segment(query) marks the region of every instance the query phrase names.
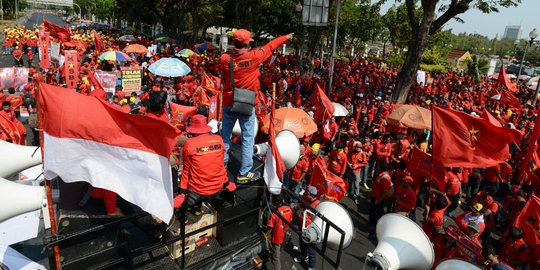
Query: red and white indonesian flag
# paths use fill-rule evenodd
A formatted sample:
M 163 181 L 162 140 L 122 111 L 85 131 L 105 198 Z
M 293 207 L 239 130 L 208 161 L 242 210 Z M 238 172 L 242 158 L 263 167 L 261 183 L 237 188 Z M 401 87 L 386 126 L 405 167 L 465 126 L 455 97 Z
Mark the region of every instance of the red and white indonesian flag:
M 41 83 L 39 87 L 38 99 L 43 127 L 44 174 L 48 180 L 58 176 L 66 182 L 86 181 L 94 187 L 106 189 L 115 192 L 123 198 L 168 223 L 173 215 L 172 189 L 171 172 L 169 162 L 170 155 L 179 135 L 177 129 L 163 121 L 144 116 L 127 114 L 100 99 L 79 94 L 71 90 Z
M 275 139 L 275 99 L 272 100 L 269 127 L 269 133 L 268 131 L 269 139 L 269 148 L 266 155 L 265 165 L 263 173 L 264 178 L 270 193 L 277 195 L 281 193 L 282 185 L 283 174 L 286 168 L 279 152 Z

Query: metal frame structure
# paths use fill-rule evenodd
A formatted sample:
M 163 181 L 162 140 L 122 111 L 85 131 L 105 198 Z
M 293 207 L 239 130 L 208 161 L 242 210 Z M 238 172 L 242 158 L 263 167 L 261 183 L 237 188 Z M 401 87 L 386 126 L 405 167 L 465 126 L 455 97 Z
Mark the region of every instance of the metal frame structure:
M 166 226 L 162 223 L 162 241 L 135 249 L 130 254 L 108 261 L 96 266 L 95 269 L 108 269 L 124 262 L 130 259 L 147 253 L 182 240 L 214 227 L 235 221 L 262 209 L 258 207 L 239 214 L 230 218 L 217 222 L 185 234 L 185 222 L 180 222 L 181 234 L 166 240 Z M 314 213 L 325 222 L 325 231 L 321 248 L 315 246 L 315 250 L 327 261 L 334 267 L 338 268 L 340 263 L 345 236 L 345 232 L 330 220 L 322 215 L 287 188 L 283 187 L 282 190 L 292 197 L 296 198 L 306 208 Z M 52 246 L 58 245 L 62 243 L 67 244 L 67 241 L 90 236 L 92 234 L 104 231 L 108 229 L 116 228 L 122 224 L 127 222 L 148 216 L 148 213 L 142 212 L 121 218 L 121 219 L 64 236 L 60 236 L 55 239 L 51 239 L 47 244 L 49 248 L 49 255 L 50 265 L 54 265 L 54 256 L 52 256 Z M 339 247 L 335 260 L 326 254 L 327 248 L 327 241 L 330 228 L 333 228 L 341 234 L 341 238 Z M 99 256 L 109 251 L 111 249 L 106 249 L 95 253 L 90 254 L 62 263 L 61 268 L 75 266 L 85 260 Z M 284 219 L 274 206 L 270 206 L 270 210 L 286 223 L 295 233 L 301 236 L 302 231 L 295 228 L 291 223 Z M 182 243 L 182 257 L 178 259 L 182 269 L 186 269 L 185 260 L 185 240 Z M 180 208 L 180 220 L 185 217 L 187 207 Z M 206 260 L 211 260 L 217 256 L 211 256 Z

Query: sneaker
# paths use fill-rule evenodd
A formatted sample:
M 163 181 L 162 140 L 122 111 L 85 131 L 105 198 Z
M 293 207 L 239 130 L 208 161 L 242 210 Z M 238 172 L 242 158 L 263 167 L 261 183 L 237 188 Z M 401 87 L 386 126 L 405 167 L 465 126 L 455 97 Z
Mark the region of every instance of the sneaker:
M 366 183 L 363 183 L 363 187 L 367 190 L 369 190 L 369 188 Z
M 260 172 L 256 171 L 257 172 L 248 172 L 247 174 L 243 175 L 239 175 L 238 174 L 236 183 L 242 184 L 257 180 L 261 177 L 261 176 Z
M 298 256 L 299 257 L 295 257 L 294 260 L 294 261 L 298 263 L 303 262 L 308 262 L 308 257 Z

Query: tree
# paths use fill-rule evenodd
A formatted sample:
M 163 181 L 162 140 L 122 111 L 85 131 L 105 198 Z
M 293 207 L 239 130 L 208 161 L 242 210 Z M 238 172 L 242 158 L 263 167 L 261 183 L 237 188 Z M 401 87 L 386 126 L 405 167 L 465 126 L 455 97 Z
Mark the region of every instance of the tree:
M 474 82 L 479 83 L 482 78 L 484 74 L 486 74 L 489 68 L 489 62 L 485 59 L 481 58 L 476 55 L 473 55 L 471 61 L 467 61 L 466 63 L 467 67 L 467 74 L 471 77 L 473 78 Z
M 382 31 L 382 17 L 380 14 L 380 3 L 371 4 L 370 1 L 364 0 L 357 0 L 355 1 L 344 1 L 341 6 L 339 22 L 339 32 L 337 42 L 338 46 L 351 48 L 368 41 L 377 39 Z M 332 37 L 335 23 L 335 16 L 330 16 L 330 20 L 326 35 Z
M 485 13 L 498 12 L 499 6 L 504 7 L 517 6 L 522 0 L 451 0 L 449 3 L 437 0 L 421 0 L 419 8 L 421 9 L 422 15 L 417 17 L 417 1 L 413 0 L 405 0 L 405 4 L 407 8 L 407 13 L 408 21 L 412 31 L 412 39 L 409 41 L 407 54 L 404 65 L 398 74 L 395 87 L 392 98 L 394 102 L 400 104 L 406 102 L 410 87 L 415 79 L 422 55 L 425 49 L 429 37 L 438 31 L 450 20 L 474 7 Z M 436 17 L 436 11 L 442 12 L 440 16 Z
M 402 4 L 398 6 L 394 5 L 389 9 L 382 19 L 383 25 L 388 30 L 389 34 L 389 40 L 393 47 L 395 51 L 400 51 L 406 47 L 410 40 L 412 35 L 412 31 L 410 26 L 407 21 L 403 19 L 407 16 L 407 11 L 406 6 Z

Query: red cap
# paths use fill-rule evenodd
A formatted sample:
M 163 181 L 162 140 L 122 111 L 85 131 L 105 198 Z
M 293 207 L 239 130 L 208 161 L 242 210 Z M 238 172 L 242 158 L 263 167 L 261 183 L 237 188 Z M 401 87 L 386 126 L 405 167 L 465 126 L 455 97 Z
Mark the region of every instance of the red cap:
M 238 29 L 240 30 L 236 30 L 233 35 L 233 39 L 238 41 L 243 44 L 250 44 L 248 43 L 254 41 L 251 37 L 251 32 L 245 29 Z
M 414 181 L 412 177 L 410 176 L 405 176 L 403 180 L 404 183 L 411 183 L 411 185 Z
M 207 118 L 203 115 L 197 114 L 191 118 L 189 125 L 186 130 L 189 133 L 196 134 L 200 134 L 209 133 L 212 129 L 207 123 Z

